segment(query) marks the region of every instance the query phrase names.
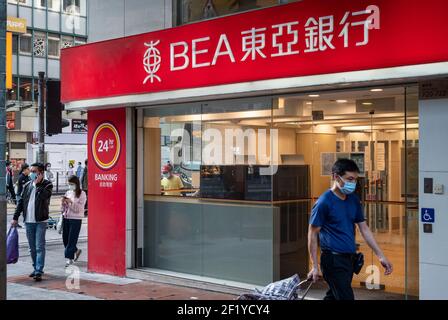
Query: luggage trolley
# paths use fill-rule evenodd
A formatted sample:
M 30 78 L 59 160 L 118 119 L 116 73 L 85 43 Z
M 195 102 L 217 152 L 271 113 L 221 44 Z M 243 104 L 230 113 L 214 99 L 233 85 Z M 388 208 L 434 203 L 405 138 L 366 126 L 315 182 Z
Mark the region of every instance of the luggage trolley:
M 236 300 L 303 300 L 305 299 L 313 284 L 313 279 L 307 279 L 300 282 L 298 275 L 294 276 L 277 282 L 272 283 L 260 290 L 256 289 L 255 288 L 255 292 L 240 295 Z M 300 294 L 301 290 L 303 292 Z

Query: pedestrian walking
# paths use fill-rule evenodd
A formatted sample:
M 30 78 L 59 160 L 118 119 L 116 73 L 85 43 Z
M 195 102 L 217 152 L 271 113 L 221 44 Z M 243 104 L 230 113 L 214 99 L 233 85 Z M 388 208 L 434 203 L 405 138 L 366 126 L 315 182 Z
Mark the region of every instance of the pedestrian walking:
M 332 188 L 321 195 L 313 208 L 309 226 L 308 243 L 312 264 L 312 269 L 307 276 L 317 282 L 319 275 L 319 268 L 317 256 L 318 242 L 319 236 L 321 251 L 320 265 L 323 277 L 330 287 L 323 300 L 354 300 L 354 293 L 351 285 L 355 267 L 359 268 L 356 252 L 355 234 L 357 225 L 363 238 L 379 259 L 380 262 L 385 269 L 385 275 L 390 275 L 393 269 L 392 265 L 381 250 L 374 238 L 365 220 L 363 211 L 359 197 L 354 193 L 356 189 L 358 176 L 360 171 L 356 163 L 348 159 L 340 159 L 333 165 L 332 172 L 333 184 Z
M 81 183 L 82 185 L 82 190 L 85 192 L 86 196 L 85 212 L 84 214 L 86 218 L 88 214 L 88 161 L 86 158 L 85 162 L 85 166 L 83 171 Z
M 6 187 L 10 194 L 12 202 L 15 204 L 17 203 L 16 194 L 14 189 L 13 176 L 14 176 L 13 171 L 12 164 L 10 161 L 6 161 Z
M 62 226 L 63 241 L 65 249 L 66 267 L 71 265 L 77 261 L 82 251 L 77 248 L 77 244 L 82 224 L 82 220 L 84 216 L 84 208 L 86 201 L 86 193 L 81 190 L 80 182 L 77 176 L 73 175 L 68 179 L 69 189 L 65 194 L 61 201 L 61 203 L 64 209 Z
M 54 175 L 52 171 L 51 170 L 51 163 L 46 163 L 45 166 L 45 179 L 51 182 L 55 181 L 54 180 Z
M 47 221 L 49 218 L 49 208 L 53 187 L 52 183 L 44 178 L 44 172 L 45 166 L 40 163 L 31 164 L 30 173 L 30 181 L 25 184 L 23 191 L 18 203 L 11 225 L 17 227 L 19 216 L 23 214 L 28 242 L 34 270 L 30 275 L 37 281 L 41 281 L 44 272 L 46 248 L 45 247 L 45 238 L 47 227 Z
M 76 171 L 76 175 L 80 181 L 81 181 L 83 170 L 83 168 L 81 162 L 78 162 L 78 166 Z
M 16 195 L 18 199 L 21 197 L 25 184 L 30 181 L 30 176 L 29 178 L 30 172 L 30 168 L 28 164 L 27 163 L 23 163 L 25 164 L 22 164 L 19 176 L 17 183 L 17 193 Z

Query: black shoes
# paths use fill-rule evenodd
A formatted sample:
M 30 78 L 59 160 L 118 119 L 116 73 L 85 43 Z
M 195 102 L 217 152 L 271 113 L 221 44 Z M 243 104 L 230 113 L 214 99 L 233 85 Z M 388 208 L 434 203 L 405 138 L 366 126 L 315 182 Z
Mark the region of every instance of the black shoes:
M 29 276 L 30 278 L 34 278 L 35 276 L 35 272 L 33 271 Z
M 42 274 L 38 273 L 36 273 L 34 277 L 34 279 L 37 283 L 38 282 L 42 281 Z

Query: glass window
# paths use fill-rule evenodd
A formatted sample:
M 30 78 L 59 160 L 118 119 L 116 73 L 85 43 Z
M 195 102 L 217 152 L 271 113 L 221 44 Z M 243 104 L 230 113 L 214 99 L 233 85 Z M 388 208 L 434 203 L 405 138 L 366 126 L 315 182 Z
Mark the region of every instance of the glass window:
M 31 54 L 32 50 L 32 38 L 31 34 L 21 34 L 19 40 L 20 38 L 19 49 L 20 54 Z
M 17 4 L 17 3 L 22 4 L 27 4 L 27 0 L 8 0 L 8 3 L 12 3 Z M 29 3 L 29 0 L 28 1 Z
M 195 21 L 212 18 L 220 16 L 254 9 L 271 6 L 279 4 L 279 0 L 178 0 L 178 10 L 179 14 L 178 19 L 178 24 L 183 24 Z
M 276 276 L 272 272 L 272 267 L 279 257 L 272 250 L 274 241 L 273 230 L 281 223 L 275 219 L 288 220 L 283 224 L 288 228 L 292 222 L 294 231 L 300 220 L 307 226 L 306 216 L 309 211 L 308 199 L 299 204 L 295 197 L 299 196 L 297 174 L 305 176 L 302 182 L 307 183 L 305 166 L 279 168 L 277 176 L 273 177 L 269 166 L 277 162 L 280 157 L 275 147 L 271 149 L 271 140 L 283 135 L 287 141 L 280 152 L 288 154 L 295 152 L 294 134 L 295 128 L 278 132 L 272 127 L 273 97 L 244 98 L 150 108 L 144 110 L 144 122 L 142 148 L 143 158 L 141 179 L 144 187 L 144 243 L 142 263 L 146 267 L 256 284 L 271 283 Z M 287 207 L 273 208 L 271 200 L 280 198 L 284 200 L 293 199 Z M 299 233 L 291 232 L 292 241 L 288 243 L 290 253 L 296 248 L 292 242 L 299 242 Z M 308 270 L 304 251 L 304 269 L 295 269 L 305 274 Z M 259 266 L 255 272 L 251 271 L 253 265 Z M 300 214 L 300 219 L 292 220 Z M 281 243 L 280 251 L 285 249 Z M 284 273 L 291 271 L 284 269 Z
M 47 3 L 47 0 L 35 0 L 34 3 L 37 8 L 45 8 Z
M 77 38 L 79 37 L 75 38 L 75 45 L 77 46 L 79 45 L 83 45 L 87 43 L 87 40 L 84 38 Z
M 45 57 L 46 55 L 46 37 L 44 33 L 36 32 L 34 35 L 33 51 L 34 55 L 34 56 L 41 57 Z
M 74 14 L 80 14 L 80 0 L 63 0 L 63 12 Z
M 54 11 L 60 11 L 60 8 L 61 4 L 60 0 L 47 0 L 48 4 L 48 9 Z
M 49 35 L 48 38 L 48 56 L 52 58 L 59 58 L 60 54 L 60 40 L 58 36 L 56 35 Z
M 69 36 L 62 36 L 60 44 L 62 50 L 63 49 L 75 46 L 74 45 L 74 38 Z
M 15 34 L 13 34 L 12 45 L 12 51 L 14 55 L 17 55 L 18 53 L 18 48 L 19 36 Z
M 7 100 L 9 101 L 13 101 L 17 100 L 17 78 L 15 77 L 13 77 L 13 85 L 12 89 L 7 90 Z
M 20 100 L 23 101 L 32 101 L 32 79 L 30 78 L 20 78 L 20 88 L 19 92 Z

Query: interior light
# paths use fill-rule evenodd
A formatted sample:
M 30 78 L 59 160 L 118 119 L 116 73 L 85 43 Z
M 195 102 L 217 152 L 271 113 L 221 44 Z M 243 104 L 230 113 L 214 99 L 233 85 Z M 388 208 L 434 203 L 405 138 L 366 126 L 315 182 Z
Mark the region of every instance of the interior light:
M 370 102 L 363 102 L 365 103 L 361 103 L 366 106 L 370 106 L 374 104 Z
M 317 94 L 310 94 L 309 97 L 313 98 L 317 98 L 321 96 Z
M 346 103 L 349 101 L 345 100 L 338 100 L 335 102 L 340 103 Z
M 378 88 L 374 89 L 369 90 L 372 92 L 382 92 L 385 90 Z

